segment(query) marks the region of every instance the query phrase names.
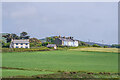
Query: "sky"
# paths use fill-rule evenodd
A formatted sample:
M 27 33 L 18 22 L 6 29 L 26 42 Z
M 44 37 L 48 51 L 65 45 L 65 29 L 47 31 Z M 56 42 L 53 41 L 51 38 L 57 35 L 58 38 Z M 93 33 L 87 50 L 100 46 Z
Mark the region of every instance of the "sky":
M 117 2 L 3 2 L 2 5 L 2 32 L 7 33 L 14 33 L 18 34 L 24 31 L 28 32 L 28 35 L 39 39 L 51 36 L 61 35 L 62 36 L 73 36 L 75 40 L 76 39 L 83 41 L 88 41 L 101 43 L 108 44 L 113 44 L 118 43 L 118 7 Z

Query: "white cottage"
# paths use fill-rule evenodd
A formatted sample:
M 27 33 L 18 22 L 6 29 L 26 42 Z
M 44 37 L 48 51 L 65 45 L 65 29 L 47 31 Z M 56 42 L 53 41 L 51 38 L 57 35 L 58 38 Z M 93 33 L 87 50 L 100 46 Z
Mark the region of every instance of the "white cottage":
M 59 37 L 61 38 L 56 38 L 54 42 L 57 46 L 61 46 L 59 45 L 65 46 L 69 46 L 78 47 L 78 40 L 74 40 L 72 37 L 72 39 L 68 38 Z
M 10 48 L 30 48 L 29 39 L 25 39 L 13 40 L 13 38 L 10 44 Z

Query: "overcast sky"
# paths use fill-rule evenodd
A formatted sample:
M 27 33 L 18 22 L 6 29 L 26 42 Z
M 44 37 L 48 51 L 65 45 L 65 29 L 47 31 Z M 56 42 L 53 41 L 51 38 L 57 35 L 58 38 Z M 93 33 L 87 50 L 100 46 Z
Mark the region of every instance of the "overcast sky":
M 58 35 L 67 36 L 72 36 L 76 39 L 84 41 L 88 41 L 89 40 L 95 42 L 102 42 L 102 40 L 104 41 L 103 43 L 111 44 L 119 42 L 118 41 L 118 21 L 117 1 L 116 3 L 110 2 L 111 3 L 105 2 L 102 3 L 98 2 L 99 3 L 95 2 L 71 2 L 57 2 L 41 2 L 37 3 L 33 2 L 24 2 L 14 3 L 10 2 L 8 3 L 4 3 L 2 4 L 3 24 L 2 31 L 5 32 L 14 33 L 18 34 L 23 31 L 26 31 L 31 37 L 35 37 L 40 39 L 45 37 Z

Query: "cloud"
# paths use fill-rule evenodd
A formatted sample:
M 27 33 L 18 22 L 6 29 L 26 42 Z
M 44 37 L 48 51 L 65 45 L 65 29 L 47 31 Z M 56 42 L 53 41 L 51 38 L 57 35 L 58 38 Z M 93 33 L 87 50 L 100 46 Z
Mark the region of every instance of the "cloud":
M 16 11 L 11 12 L 10 17 L 14 19 L 18 18 L 16 19 L 21 18 L 30 17 L 28 18 L 35 16 L 37 13 L 37 11 L 35 7 L 24 7 L 18 10 L 14 10 Z

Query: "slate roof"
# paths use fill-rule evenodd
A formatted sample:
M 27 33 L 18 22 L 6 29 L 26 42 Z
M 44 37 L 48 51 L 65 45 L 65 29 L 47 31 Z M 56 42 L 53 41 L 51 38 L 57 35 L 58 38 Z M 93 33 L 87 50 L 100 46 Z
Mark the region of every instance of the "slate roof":
M 19 40 L 14 40 L 11 42 L 16 43 L 29 43 L 29 40 L 27 39 L 21 39 Z
M 64 38 L 59 38 L 60 40 L 65 41 L 78 41 L 76 40 Z

